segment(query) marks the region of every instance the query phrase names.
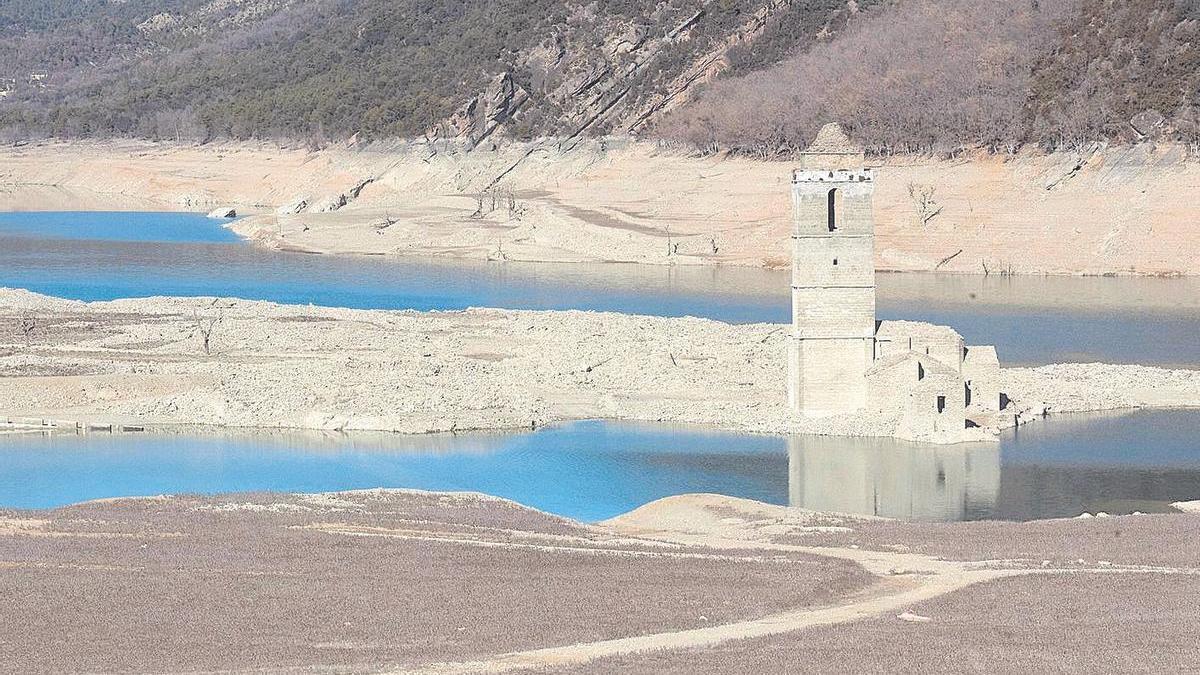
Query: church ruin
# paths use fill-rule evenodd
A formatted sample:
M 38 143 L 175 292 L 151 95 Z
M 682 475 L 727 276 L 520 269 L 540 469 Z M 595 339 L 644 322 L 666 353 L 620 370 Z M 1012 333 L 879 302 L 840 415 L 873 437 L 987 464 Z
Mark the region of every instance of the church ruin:
M 810 147 L 800 155 L 800 166 L 793 172 L 792 189 L 794 212 L 792 235 L 792 334 L 789 341 L 789 401 L 793 411 L 806 416 L 830 416 L 870 410 L 898 416 L 898 436 L 952 443 L 965 437 L 964 430 L 1000 409 L 999 366 L 994 347 L 967 347 L 959 334 L 948 327 L 905 321 L 876 321 L 873 204 L 874 176 L 860 148 L 854 147 L 836 123 L 824 126 Z

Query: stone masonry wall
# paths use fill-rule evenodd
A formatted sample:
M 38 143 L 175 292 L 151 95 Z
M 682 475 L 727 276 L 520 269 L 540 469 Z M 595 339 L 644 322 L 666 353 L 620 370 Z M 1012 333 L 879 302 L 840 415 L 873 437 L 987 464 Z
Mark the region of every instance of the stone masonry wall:
M 869 170 L 803 170 L 793 172 L 793 334 L 789 359 L 789 398 L 795 411 L 808 415 L 826 415 L 850 412 L 865 406 L 867 393 L 866 374 L 874 359 L 875 287 L 872 205 L 873 180 Z

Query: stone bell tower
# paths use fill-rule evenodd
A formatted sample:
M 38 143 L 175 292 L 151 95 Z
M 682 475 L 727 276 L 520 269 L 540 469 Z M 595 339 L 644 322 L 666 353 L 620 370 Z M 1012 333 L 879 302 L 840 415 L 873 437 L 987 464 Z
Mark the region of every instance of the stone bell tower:
M 863 151 L 853 146 L 837 124 L 826 124 L 811 145 L 800 157 L 800 166 L 793 172 L 792 189 L 794 212 L 792 290 L 793 331 L 789 344 L 789 401 L 793 411 L 810 416 L 831 415 L 855 411 L 865 405 L 867 396 L 866 374 L 874 359 L 875 313 L 874 231 L 872 214 L 873 174 L 866 168 Z

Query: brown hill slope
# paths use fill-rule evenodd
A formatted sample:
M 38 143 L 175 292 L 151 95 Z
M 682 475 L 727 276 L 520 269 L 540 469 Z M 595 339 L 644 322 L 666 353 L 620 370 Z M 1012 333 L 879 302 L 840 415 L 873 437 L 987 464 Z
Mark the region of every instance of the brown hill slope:
M 798 53 L 765 70 L 720 81 L 661 127 L 664 134 L 702 146 L 714 146 L 764 154 L 784 153 L 803 146 L 821 124 L 833 118 L 846 124 L 859 141 L 879 154 L 953 152 L 965 146 L 1010 153 L 1025 143 L 1073 150 L 1099 140 L 1126 142 L 1162 137 L 1194 144 L 1200 140 L 1200 3 L 1195 0 L 1041 0 L 997 3 L 991 0 L 905 0 L 880 12 L 868 13 L 837 38 Z
M 876 153 L 953 152 L 965 147 L 1011 153 L 1024 144 L 1076 149 L 1101 140 L 1124 142 L 1156 137 L 1193 144 L 1200 140 L 1200 0 L 671 0 L 450 0 L 434 3 L 405 0 L 154 0 L 135 3 L 61 0 L 0 0 L 0 133 L 9 138 L 131 136 L 161 139 L 290 138 L 320 142 L 351 137 L 460 138 L 474 145 L 503 136 L 564 138 L 568 147 L 581 135 L 634 134 L 767 155 L 785 154 L 802 145 L 822 122 L 837 118 Z
M 725 0 L 657 2 L 650 0 L 450 0 L 434 3 L 405 0 L 156 0 L 136 3 L 0 0 L 0 91 L 0 125 L 16 136 L 45 133 L 61 136 L 131 135 L 155 138 L 261 137 L 342 138 L 355 134 L 394 137 L 461 135 L 480 142 L 501 127 L 513 136 L 562 135 L 636 130 L 687 98 L 690 88 L 726 70 L 738 71 L 775 60 L 791 50 L 834 35 L 855 12 L 879 0 Z

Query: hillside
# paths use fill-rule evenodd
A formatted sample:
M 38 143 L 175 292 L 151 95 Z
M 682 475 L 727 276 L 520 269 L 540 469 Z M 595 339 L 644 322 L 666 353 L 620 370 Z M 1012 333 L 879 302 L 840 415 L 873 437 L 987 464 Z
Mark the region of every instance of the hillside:
M 1197 144 L 1200 134 L 1200 0 L 904 0 L 884 11 L 866 13 L 835 39 L 802 50 L 766 69 L 717 81 L 695 103 L 663 123 L 661 133 L 699 145 L 771 155 L 803 147 L 822 123 L 835 118 L 876 155 L 903 153 L 955 153 L 965 146 L 1010 154 L 1026 143 L 1052 149 L 1079 149 L 1097 141 L 1132 142 L 1163 139 Z
M 826 120 L 838 119 L 875 154 L 951 153 L 970 147 L 1011 154 L 1024 145 L 1077 150 L 1097 141 L 1130 142 L 1152 139 L 1200 143 L 1200 0 L 566 0 L 139 0 L 0 0 L 0 139 L 130 137 L 179 140 L 288 139 L 315 143 L 352 138 L 465 139 L 470 147 L 495 138 L 568 138 L 629 134 L 772 157 L 793 152 Z
M 12 135 L 47 133 L 62 137 L 129 135 L 156 138 L 344 138 L 356 133 L 374 137 L 465 136 L 480 142 L 500 127 L 513 136 L 598 134 L 636 130 L 687 98 L 688 89 L 724 70 L 735 72 L 776 59 L 795 48 L 836 32 L 859 7 L 876 1 L 722 0 L 710 2 L 635 0 L 446 0 L 434 3 L 413 0 L 161 0 L 133 3 L 24 0 L 0 0 L 0 62 L 5 64 L 9 92 L 0 108 L 0 124 Z

